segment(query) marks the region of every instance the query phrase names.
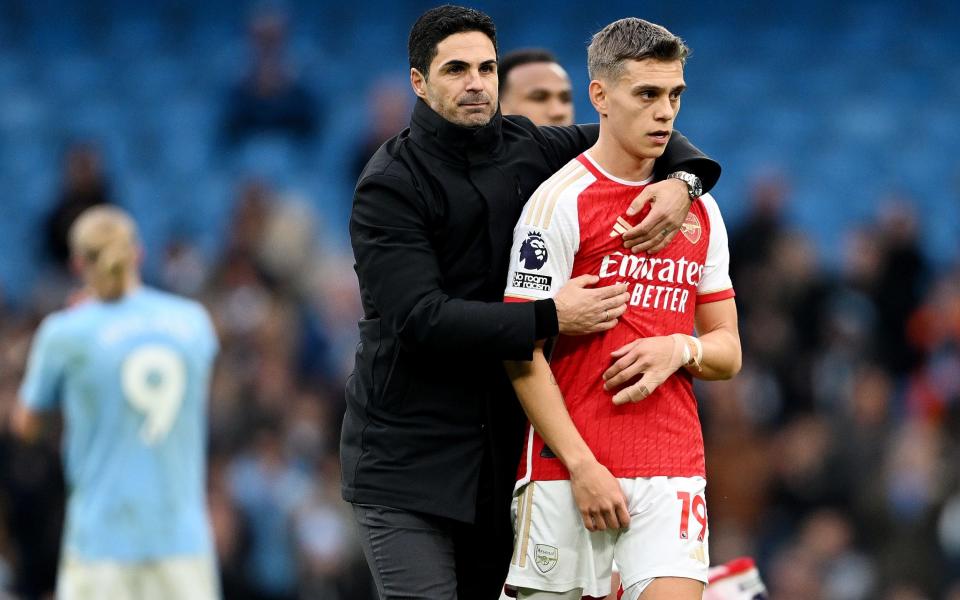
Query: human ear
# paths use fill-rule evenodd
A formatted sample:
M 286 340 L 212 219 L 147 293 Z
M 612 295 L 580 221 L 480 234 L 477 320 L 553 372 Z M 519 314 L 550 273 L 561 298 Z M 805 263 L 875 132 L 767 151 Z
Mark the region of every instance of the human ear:
M 427 78 L 416 68 L 410 68 L 410 82 L 414 92 L 420 99 L 426 99 L 426 82 Z

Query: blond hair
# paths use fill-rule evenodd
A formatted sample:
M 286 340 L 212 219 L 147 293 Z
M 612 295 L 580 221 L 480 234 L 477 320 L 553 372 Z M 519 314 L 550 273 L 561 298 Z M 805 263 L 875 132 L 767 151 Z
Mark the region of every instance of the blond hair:
M 591 79 L 602 79 L 615 80 L 623 75 L 626 61 L 651 58 L 664 61 L 678 60 L 684 65 L 690 51 L 683 40 L 662 26 L 634 17 L 629 17 L 612 22 L 594 35 L 588 48 L 588 72 Z
M 69 241 L 72 254 L 80 259 L 89 285 L 101 300 L 116 300 L 125 294 L 129 284 L 137 275 L 137 264 L 138 246 L 136 225 L 127 212 L 114 206 L 96 206 L 83 211 L 70 228 Z

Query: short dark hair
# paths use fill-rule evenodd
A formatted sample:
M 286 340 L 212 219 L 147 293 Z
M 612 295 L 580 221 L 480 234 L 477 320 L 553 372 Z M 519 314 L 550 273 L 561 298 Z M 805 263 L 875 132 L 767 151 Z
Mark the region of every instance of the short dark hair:
M 625 61 L 651 58 L 666 61 L 679 60 L 684 64 L 690 52 L 683 40 L 662 26 L 637 18 L 630 17 L 618 20 L 608 25 L 594 35 L 588 48 L 588 68 L 590 79 L 617 78 L 622 75 Z
M 408 40 L 408 52 L 410 68 L 415 68 L 427 78 L 431 62 L 436 57 L 438 44 L 451 35 L 466 32 L 477 31 L 486 35 L 493 44 L 495 53 L 497 49 L 496 30 L 493 20 L 486 13 L 470 8 L 452 5 L 444 5 L 429 10 L 422 14 L 412 27 Z
M 501 57 L 498 63 L 499 89 L 501 94 L 505 91 L 507 84 L 507 79 L 510 71 L 515 68 L 526 64 L 541 63 L 555 63 L 559 64 L 557 59 L 553 53 L 548 50 L 540 48 L 523 48 L 508 53 Z

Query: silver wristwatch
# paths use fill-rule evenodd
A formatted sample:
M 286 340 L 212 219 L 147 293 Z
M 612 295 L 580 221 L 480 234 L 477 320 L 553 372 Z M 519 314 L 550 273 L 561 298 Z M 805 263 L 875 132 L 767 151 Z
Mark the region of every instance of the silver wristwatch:
M 672 178 L 682 180 L 687 186 L 688 192 L 691 200 L 694 200 L 702 195 L 703 191 L 701 180 L 694 174 L 683 171 L 677 171 L 667 175 L 667 178 Z

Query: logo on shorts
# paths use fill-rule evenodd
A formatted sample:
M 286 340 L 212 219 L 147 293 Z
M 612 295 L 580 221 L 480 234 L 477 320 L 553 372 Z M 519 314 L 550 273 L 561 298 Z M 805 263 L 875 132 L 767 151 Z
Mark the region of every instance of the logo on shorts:
M 702 228 L 699 220 L 693 212 L 690 212 L 680 227 L 681 232 L 692 244 L 696 244 L 700 240 L 702 232 Z
M 538 569 L 542 573 L 547 573 L 555 567 L 558 561 L 558 548 L 543 544 L 537 544 L 535 547 L 535 563 Z
M 529 231 L 528 236 L 521 246 L 519 260 L 526 269 L 538 270 L 547 262 L 548 256 L 547 246 L 541 234 L 535 231 Z

